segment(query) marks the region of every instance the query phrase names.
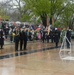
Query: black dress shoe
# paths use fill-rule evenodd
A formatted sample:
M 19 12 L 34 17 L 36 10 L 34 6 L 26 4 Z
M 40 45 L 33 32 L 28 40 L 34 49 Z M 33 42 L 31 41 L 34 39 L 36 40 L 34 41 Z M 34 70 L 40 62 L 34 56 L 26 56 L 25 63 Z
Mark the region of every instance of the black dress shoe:
M 14 51 L 19 51 L 17 50 L 16 50 Z
M 20 50 L 23 51 L 23 49 Z
M 25 49 L 23 50 L 28 50 L 26 49 Z
M 0 49 L 5 49 L 3 48 L 2 48 Z

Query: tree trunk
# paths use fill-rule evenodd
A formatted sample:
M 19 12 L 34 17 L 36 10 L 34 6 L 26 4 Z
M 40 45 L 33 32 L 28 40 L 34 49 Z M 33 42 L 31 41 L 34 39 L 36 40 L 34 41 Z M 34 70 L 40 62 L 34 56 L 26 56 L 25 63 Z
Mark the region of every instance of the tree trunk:
M 44 13 L 44 14 L 40 16 L 43 24 L 46 28 L 47 24 L 47 14 Z
M 54 17 L 50 17 L 50 25 L 54 26 Z
M 52 25 L 52 17 L 50 17 L 50 25 Z

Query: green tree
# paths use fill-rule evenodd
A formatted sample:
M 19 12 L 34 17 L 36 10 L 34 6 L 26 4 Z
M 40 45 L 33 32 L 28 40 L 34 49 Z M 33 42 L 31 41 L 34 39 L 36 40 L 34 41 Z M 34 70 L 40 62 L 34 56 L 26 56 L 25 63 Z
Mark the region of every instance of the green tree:
M 42 21 L 44 26 L 47 26 L 47 16 L 51 17 L 50 18 L 50 22 L 52 25 L 52 18 L 53 20 L 55 13 L 57 15 L 61 13 L 61 12 L 64 8 L 64 2 L 67 0 L 23 0 L 27 3 L 26 4 L 27 9 L 30 9 L 33 13 L 34 11 L 34 14 L 38 15 L 38 17 L 39 15 Z
M 67 3 L 65 9 L 60 13 L 59 18 L 60 22 L 59 20 L 60 24 L 62 24 L 62 27 L 65 27 L 70 26 L 68 27 L 73 28 L 73 21 L 72 23 L 73 19 L 74 9 L 74 2 L 67 1 L 69 2 Z
M 9 20 L 10 17 L 7 15 L 5 10 L 1 8 L 0 9 L 0 18 L 4 20 Z
M 31 13 L 32 11 L 36 16 L 40 16 L 40 17 L 42 21 L 44 26 L 48 25 L 47 24 L 47 13 L 48 15 L 50 11 L 49 7 L 50 9 L 50 4 L 49 0 L 23 0 L 26 2 L 26 6 L 30 11 L 31 9 Z

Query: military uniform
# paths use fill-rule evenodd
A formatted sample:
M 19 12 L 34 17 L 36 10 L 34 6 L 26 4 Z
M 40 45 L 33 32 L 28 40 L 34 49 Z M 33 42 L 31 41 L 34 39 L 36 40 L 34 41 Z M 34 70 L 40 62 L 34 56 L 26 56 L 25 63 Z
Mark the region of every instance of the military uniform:
M 25 30 L 23 33 L 23 38 L 24 42 L 23 40 L 24 47 L 24 50 L 26 50 L 27 42 L 27 32 Z
M 20 42 L 20 50 L 22 50 L 23 43 L 23 39 L 24 35 L 23 36 L 23 31 L 21 31 L 19 32 Z
M 67 48 L 70 48 L 71 36 L 71 31 L 69 30 L 67 30 L 66 37 L 67 37 L 66 41 L 67 45 Z
M 4 31 L 0 30 L 0 48 L 3 49 L 4 41 L 4 36 L 3 38 L 4 34 L 3 36 L 3 32 Z
M 16 30 L 14 32 L 15 35 L 14 36 L 15 47 L 15 51 L 18 51 L 19 39 L 19 32 L 20 31 Z
M 57 49 L 59 41 L 60 37 L 60 32 L 57 30 L 55 30 L 54 35 L 54 41 Z

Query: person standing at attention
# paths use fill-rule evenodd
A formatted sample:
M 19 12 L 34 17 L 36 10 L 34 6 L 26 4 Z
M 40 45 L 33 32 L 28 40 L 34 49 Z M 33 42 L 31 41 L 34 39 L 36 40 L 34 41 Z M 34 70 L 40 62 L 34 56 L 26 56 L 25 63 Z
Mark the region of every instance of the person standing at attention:
M 26 50 L 27 44 L 27 36 L 26 27 L 23 32 L 23 37 L 24 43 L 23 41 L 24 46 L 24 50 Z

